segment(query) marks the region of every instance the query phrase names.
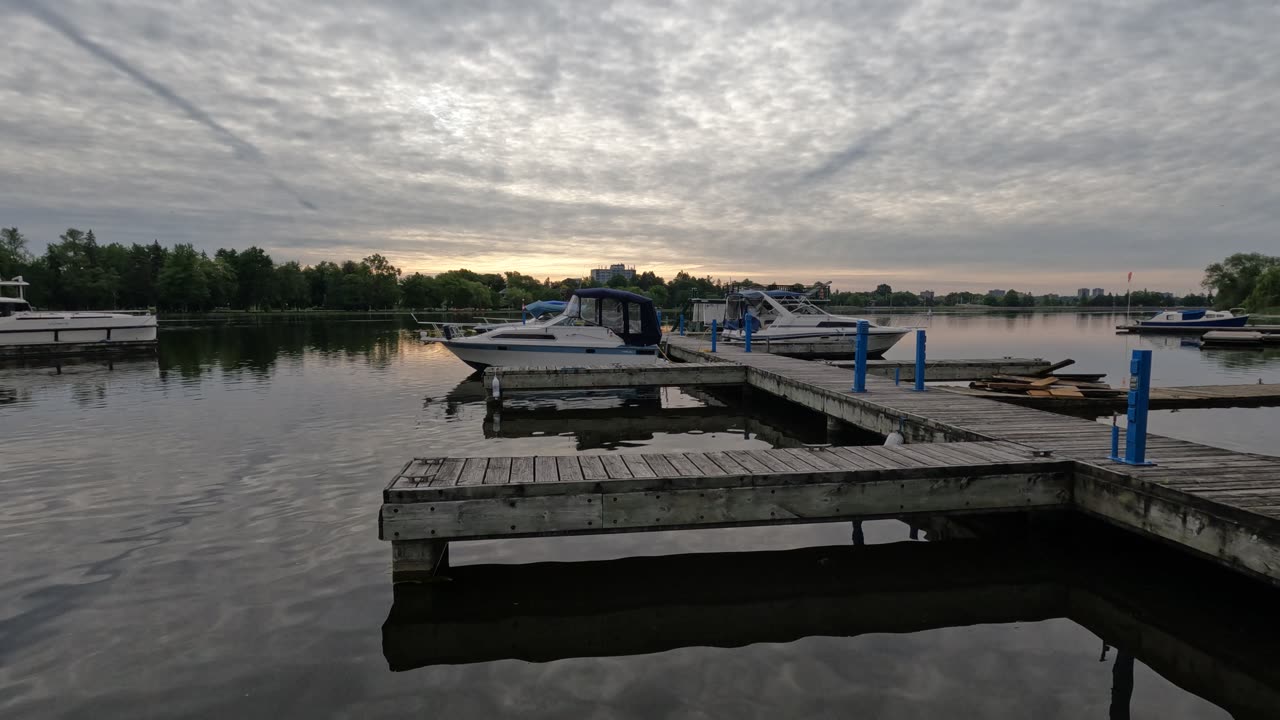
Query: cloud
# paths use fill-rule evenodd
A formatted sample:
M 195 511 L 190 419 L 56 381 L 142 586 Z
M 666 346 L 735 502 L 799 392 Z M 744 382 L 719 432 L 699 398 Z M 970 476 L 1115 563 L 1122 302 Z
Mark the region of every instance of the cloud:
M 164 84 L 156 80 L 105 47 L 88 38 L 68 19 L 35 0 L 26 0 L 18 4 L 36 18 L 90 54 L 130 77 L 192 119 L 208 128 L 223 142 L 230 146 L 239 158 L 260 164 L 274 185 L 293 197 L 303 206 L 313 211 L 317 208 L 299 195 L 285 182 L 265 168 L 267 159 L 256 146 L 233 133 L 202 110 L 191 103 Z M 144 29 L 144 34 L 151 36 L 149 29 Z
M 0 68 L 0 224 L 19 224 L 33 239 L 50 240 L 68 225 L 93 226 L 102 239 L 191 241 L 202 247 L 263 245 L 284 259 L 316 260 L 381 252 L 410 269 L 543 267 L 574 275 L 604 261 L 784 280 L 882 275 L 943 287 L 945 283 L 1071 291 L 1078 283 L 1067 276 L 1148 271 L 1194 287 L 1202 266 L 1234 250 L 1273 250 L 1280 225 L 1280 141 L 1270 127 L 1280 111 L 1277 11 L 1268 3 L 943 3 L 774 4 L 383 1 L 356 6 L 331 2 L 179 6 L 146 0 L 114 7 L 81 0 L 56 6 L 74 33 L 20 11 L 8 18 L 11 61 Z M 325 213 L 295 213 L 286 186 L 324 207 Z M 189 119 L 203 124 L 219 143 L 190 130 Z M 268 175 L 243 173 L 246 159 L 266 171 Z

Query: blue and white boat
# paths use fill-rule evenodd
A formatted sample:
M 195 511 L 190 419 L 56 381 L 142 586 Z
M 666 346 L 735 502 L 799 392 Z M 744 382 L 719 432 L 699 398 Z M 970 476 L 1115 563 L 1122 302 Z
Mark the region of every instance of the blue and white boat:
M 788 341 L 845 348 L 849 347 L 855 335 L 860 318 L 832 314 L 817 306 L 806 293 L 780 290 L 748 290 L 730 294 L 726 299 L 723 339 L 732 342 L 745 340 L 745 323 L 751 322 L 753 338 L 759 341 Z M 868 344 L 868 357 L 879 358 L 910 331 L 906 328 L 879 325 L 867 319 L 869 331 Z
M 1139 322 L 1139 326 L 1145 328 L 1162 328 L 1174 330 L 1180 329 L 1244 327 L 1247 323 L 1249 315 L 1235 315 L 1229 311 L 1214 311 L 1202 309 L 1184 310 L 1161 311 L 1150 319 Z
M 462 361 L 477 369 L 494 366 L 539 367 L 578 367 L 655 364 L 659 356 L 658 346 L 662 334 L 653 300 L 643 296 L 612 288 L 589 288 L 576 290 L 562 313 L 548 319 L 496 327 L 480 334 L 466 335 L 460 326 L 443 325 L 443 338 L 437 339 Z

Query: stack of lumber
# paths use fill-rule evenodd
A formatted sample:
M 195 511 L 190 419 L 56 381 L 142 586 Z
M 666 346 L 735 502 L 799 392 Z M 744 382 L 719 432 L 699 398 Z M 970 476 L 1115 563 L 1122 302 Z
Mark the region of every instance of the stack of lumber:
M 1074 363 L 1071 358 L 1052 365 L 1033 375 L 1014 375 L 996 374 L 990 378 L 971 382 L 970 388 L 985 391 L 1024 395 L 1036 397 L 1081 398 L 1116 397 L 1124 395 L 1124 390 L 1116 389 L 1105 383 L 1099 382 L 1106 374 L 1068 374 L 1056 373 L 1056 370 Z

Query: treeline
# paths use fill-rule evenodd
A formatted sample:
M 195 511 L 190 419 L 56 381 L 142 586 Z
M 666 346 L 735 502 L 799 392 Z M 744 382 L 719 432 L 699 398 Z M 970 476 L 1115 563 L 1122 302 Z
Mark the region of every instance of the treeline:
M 170 311 L 201 312 L 221 309 L 244 310 L 377 310 L 398 308 L 517 309 L 535 300 L 568 299 L 574 290 L 594 283 L 578 278 L 540 280 L 517 272 L 481 274 L 460 268 L 432 276 L 416 273 L 405 275 L 380 254 L 340 263 L 325 261 L 306 267 L 295 261 L 277 264 L 262 248 L 218 249 L 212 256 L 189 245 L 99 243 L 93 231 L 67 230 L 38 257 L 33 257 L 26 249 L 26 239 L 16 227 L 0 229 L 0 278 L 22 276 L 31 284 L 27 297 L 36 307 L 58 309 L 102 309 L 153 308 Z M 669 282 L 649 271 L 629 280 L 619 275 L 608 284 L 652 297 L 659 306 L 685 305 L 694 297 L 722 295 L 720 283 L 681 272 Z
M 1213 291 L 1216 297 L 1214 305 L 1220 309 L 1242 307 L 1252 312 L 1267 312 L 1280 313 L 1280 257 L 1264 255 L 1260 253 L 1236 253 L 1223 260 L 1206 267 L 1203 286 Z
M 1144 289 L 1133 291 L 1130 296 L 1107 294 L 1085 298 L 1052 294 L 1037 295 L 1010 289 L 1000 294 L 965 292 L 953 292 L 931 298 L 906 291 L 894 291 L 888 284 L 881 284 L 871 293 L 847 292 L 833 292 L 830 297 L 832 305 L 854 307 L 899 307 L 980 305 L 996 307 L 1123 307 L 1128 303 L 1136 307 L 1161 307 L 1175 305 L 1205 305 L 1209 301 L 1206 296 L 1193 294 L 1182 297 Z

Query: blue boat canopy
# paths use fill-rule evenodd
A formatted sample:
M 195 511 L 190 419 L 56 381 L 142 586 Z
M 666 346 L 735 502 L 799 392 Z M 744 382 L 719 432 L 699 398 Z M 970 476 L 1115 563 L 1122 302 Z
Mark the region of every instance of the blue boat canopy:
M 662 337 L 654 303 L 650 298 L 623 290 L 608 288 L 583 288 L 575 291 L 566 312 L 594 324 L 609 328 L 630 346 L 647 346 L 656 345 Z
M 1198 320 L 1204 318 L 1207 310 L 1201 309 L 1196 310 L 1184 310 L 1180 313 L 1183 320 Z
M 547 313 L 561 313 L 568 304 L 566 301 L 552 300 L 544 300 L 530 303 L 525 306 L 525 311 L 535 318 Z

